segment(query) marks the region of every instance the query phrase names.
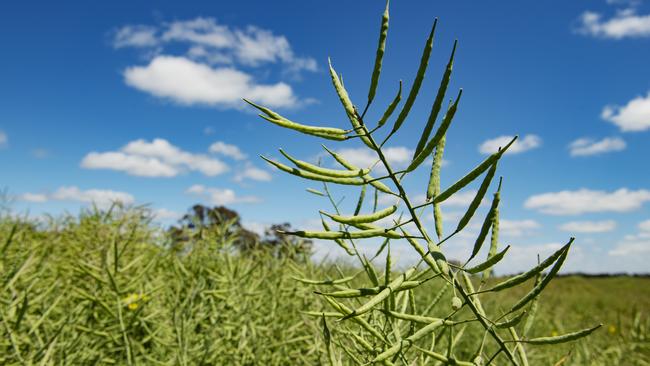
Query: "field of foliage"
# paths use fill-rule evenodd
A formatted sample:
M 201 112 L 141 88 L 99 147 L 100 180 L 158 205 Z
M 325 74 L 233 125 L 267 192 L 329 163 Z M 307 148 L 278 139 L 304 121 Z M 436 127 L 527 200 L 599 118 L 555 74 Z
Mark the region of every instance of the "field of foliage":
M 346 364 L 367 363 L 367 359 L 355 359 L 356 347 L 366 344 L 380 353 L 383 345 L 375 339 L 363 338 L 347 323 L 345 329 L 333 318 L 327 318 L 328 329 L 324 333 L 322 317 L 314 316 L 316 310 L 331 313 L 333 308 L 313 291 L 331 291 L 333 286 L 304 284 L 294 278 L 339 278 L 356 275 L 350 282 L 333 287 L 342 288 L 369 281 L 365 273 L 356 268 L 310 261 L 306 244 L 282 237 L 255 245 L 242 245 L 242 233 L 237 216 L 208 225 L 188 225 L 172 230 L 163 230 L 152 224 L 146 210 L 115 207 L 111 211 L 89 210 L 79 215 L 56 218 L 44 223 L 4 214 L 0 219 L 0 365 L 143 365 L 309 365 L 328 364 L 328 348 L 323 334 L 331 334 L 338 344 L 335 356 Z M 650 279 L 627 277 L 589 278 L 570 276 L 555 279 L 541 297 L 535 317 L 523 318 L 516 327 L 519 334 L 534 337 L 556 335 L 602 323 L 602 327 L 588 337 L 556 347 L 526 345 L 529 363 L 535 365 L 650 365 L 650 323 L 646 314 L 650 306 Z M 422 338 L 415 346 L 467 360 L 481 343 L 481 328 L 473 322 L 441 328 L 433 337 Z M 441 279 L 435 278 L 425 284 L 429 296 L 419 297 L 417 304 L 396 296 L 398 304 L 416 308 L 432 317 L 444 317 L 447 306 L 430 306 L 436 302 L 448 304 L 452 295 L 449 291 L 441 292 Z M 522 296 L 533 283 L 518 287 L 517 291 L 500 293 L 485 300 L 486 308 L 498 310 Z M 420 353 L 414 357 L 406 351 L 394 364 L 412 365 L 441 363 Z M 423 327 L 419 323 L 402 322 L 393 324 L 405 335 Z M 388 337 L 395 329 L 374 328 Z M 376 266 L 377 277 L 384 278 L 383 268 Z M 506 364 L 498 356 L 491 364 Z M 366 318 L 373 325 L 372 313 Z

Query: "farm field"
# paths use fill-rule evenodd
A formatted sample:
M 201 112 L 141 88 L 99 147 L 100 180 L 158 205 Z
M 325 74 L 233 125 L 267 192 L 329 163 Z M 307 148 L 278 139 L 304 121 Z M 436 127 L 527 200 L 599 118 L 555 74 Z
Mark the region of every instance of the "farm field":
M 225 225 L 201 232 L 182 248 L 172 245 L 167 234 L 151 225 L 140 210 L 120 210 L 112 213 L 89 211 L 78 217 L 68 217 L 40 226 L 21 219 L 5 217 L 0 221 L 0 334 L 0 365 L 87 365 L 124 364 L 179 365 L 250 365 L 325 364 L 327 359 L 321 319 L 304 313 L 308 311 L 333 311 L 313 290 L 327 291 L 328 286 L 310 286 L 292 278 L 337 278 L 358 272 L 357 268 L 336 269 L 332 264 L 315 264 L 303 257 L 262 249 L 240 252 L 234 248 L 238 233 Z M 603 323 L 602 327 L 585 339 L 557 346 L 525 346 L 530 365 L 647 365 L 650 361 L 650 340 L 648 310 L 650 306 L 650 279 L 639 277 L 588 278 L 576 276 L 565 276 L 552 281 L 542 296 L 528 336 L 533 337 L 561 334 Z M 469 358 L 481 342 L 476 324 L 469 323 L 464 337 L 454 345 L 454 354 L 459 361 Z M 498 310 L 505 307 L 524 294 L 529 285 L 524 285 L 511 292 L 500 292 L 484 301 L 486 308 Z M 415 308 L 424 310 L 440 293 L 440 282 L 434 279 L 421 288 Z M 344 344 L 350 335 L 338 327 L 336 319 L 328 319 L 331 336 Z M 443 316 L 452 295 L 444 292 L 438 306 L 427 312 L 427 316 Z M 437 335 L 435 350 L 445 353 L 447 345 L 445 330 Z M 405 352 L 407 364 L 419 364 L 420 360 Z M 521 334 L 526 324 L 525 319 L 516 327 Z M 354 364 L 351 359 L 339 354 L 346 364 Z M 493 364 L 506 364 L 498 357 Z M 454 327 L 457 335 L 463 327 Z M 348 284 L 354 288 L 356 278 Z

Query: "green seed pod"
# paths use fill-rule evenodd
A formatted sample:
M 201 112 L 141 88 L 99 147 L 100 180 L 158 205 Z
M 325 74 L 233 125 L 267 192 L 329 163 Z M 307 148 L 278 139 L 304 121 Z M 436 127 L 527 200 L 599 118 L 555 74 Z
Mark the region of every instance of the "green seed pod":
M 357 239 L 377 237 L 379 236 L 388 237 L 392 239 L 400 239 L 403 237 L 394 231 L 387 231 L 381 227 L 376 229 L 372 229 L 352 232 L 334 231 L 314 232 L 316 231 L 305 231 L 283 232 L 283 233 L 305 238 L 320 239 L 330 240 L 341 239 Z
M 397 95 L 395 96 L 393 100 L 389 105 L 379 121 L 377 127 L 380 127 L 384 125 L 390 117 L 394 111 L 401 100 L 402 86 L 402 81 L 399 82 L 399 87 Z
M 371 214 L 360 215 L 352 216 L 344 216 L 320 212 L 329 217 L 333 220 L 340 223 L 352 225 L 360 224 L 364 223 L 368 223 L 376 221 L 386 217 L 394 213 L 397 209 L 397 204 Z
M 380 311 L 389 316 L 398 319 L 417 323 L 426 324 L 430 324 L 430 323 L 442 320 L 443 319 L 424 316 L 415 315 L 406 313 L 392 311 L 388 311 L 381 309 Z M 445 321 L 450 324 L 453 324 L 453 322 Z
M 457 224 L 456 232 L 461 231 L 469 222 L 473 216 L 484 197 L 496 171 L 497 166 L 496 161 L 488 171 L 483 181 L 465 214 L 463 216 L 459 221 L 458 226 Z
M 351 319 L 351 320 L 359 325 L 380 341 L 388 345 L 388 343 L 384 336 L 372 326 L 365 320 L 361 317 L 355 317 Z M 327 297 L 323 297 L 334 309 L 345 315 L 351 314 L 352 310 L 345 305 L 339 302 L 333 298 Z
M 298 176 L 302 178 L 319 181 L 339 184 L 346 185 L 361 185 L 365 184 L 365 181 L 359 177 L 360 178 L 344 178 L 322 175 L 290 167 L 275 161 L 269 159 L 263 156 L 260 156 L 267 162 L 281 170 L 293 175 Z
M 366 175 L 370 172 L 370 169 L 361 169 L 357 171 L 331 169 L 325 168 L 296 159 L 291 156 L 282 149 L 279 149 L 280 153 L 297 166 L 297 167 L 309 172 L 320 175 L 341 178 L 347 178 L 360 177 Z
M 526 311 L 522 311 L 510 320 L 494 324 L 496 328 L 505 329 L 516 326 L 524 317 L 527 312 Z
M 346 283 L 354 279 L 358 274 L 357 272 L 357 274 L 339 279 L 333 280 L 317 280 L 301 278 L 293 276 L 291 277 L 295 280 L 305 284 L 314 285 L 333 285 Z
M 384 300 L 415 272 L 415 268 L 411 268 L 403 274 L 399 276 L 394 280 L 385 288 L 378 294 L 360 307 L 354 310 L 349 314 L 342 318 L 341 320 L 347 319 L 361 315 L 371 310 L 374 306 L 378 304 Z
M 394 134 L 401 126 L 409 113 L 411 108 L 414 103 L 425 75 L 433 45 L 433 39 L 437 23 L 437 18 L 433 25 L 430 33 L 425 45 L 416 76 L 406 101 L 398 117 L 390 134 Z
M 471 261 L 479 252 L 484 242 L 488 232 L 491 226 L 493 229 L 493 237 L 494 235 L 494 222 L 496 221 L 498 225 L 498 207 L 500 200 L 500 191 L 501 187 L 502 179 L 500 179 L 497 191 L 494 195 L 492 201 L 491 206 L 484 220 L 480 231 L 475 242 L 471 255 L 467 262 Z M 490 250 L 491 254 L 488 255 L 488 261 L 496 252 L 496 238 L 493 238 L 494 248 L 491 247 Z M 497 228 L 498 233 L 498 226 Z
M 324 193 L 319 191 L 315 189 L 309 188 L 307 188 L 306 191 L 315 195 L 322 196 L 324 197 L 325 195 Z
M 383 352 L 374 358 L 370 363 L 374 363 L 386 360 L 391 357 L 398 353 L 402 349 L 404 345 L 411 345 L 415 342 L 429 334 L 433 332 L 438 328 L 444 324 L 444 320 L 440 319 L 440 320 L 435 321 L 420 329 L 416 332 L 410 336 L 406 338 L 400 343 L 394 345 Z
M 470 183 L 491 166 L 494 162 L 498 160 L 516 140 L 518 136 L 515 136 L 504 148 L 493 154 L 476 167 L 462 178 L 440 194 L 434 198 L 434 202 L 438 203 L 442 202 L 448 198 L 453 194 Z
M 453 67 L 454 57 L 457 45 L 457 39 L 454 43 L 451 55 L 441 82 L 429 116 L 423 132 L 418 143 L 414 153 L 414 157 L 418 155 L 422 150 L 424 148 L 425 144 L 429 137 L 438 115 L 441 108 L 450 79 Z
M 557 261 L 546 276 L 535 286 L 534 286 L 532 290 L 513 306 L 509 312 L 513 312 L 519 310 L 529 302 L 538 296 L 558 272 L 565 260 L 568 254 L 569 249 L 567 248 L 560 256 Z
M 359 168 L 348 162 L 339 154 L 335 153 L 336 152 L 330 150 L 325 146 L 323 144 L 323 148 L 340 164 L 347 169 L 350 170 L 358 171 Z M 374 187 L 378 190 L 382 192 L 390 194 L 394 194 L 386 185 L 379 181 L 373 181 L 373 177 L 369 175 L 364 175 L 366 176 L 361 177 L 365 182 L 370 181 L 370 185 Z
M 362 135 L 364 131 L 360 122 L 356 111 L 349 97 L 349 96 L 331 63 L 331 60 L 328 59 L 330 75 L 335 89 L 343 106 L 348 117 L 355 132 Z M 360 136 L 361 139 L 368 147 L 373 148 L 373 146 L 367 136 L 361 135 Z
M 457 310 L 461 308 L 462 306 L 462 301 L 459 297 L 455 296 L 453 296 L 451 302 L 451 306 L 453 310 Z
M 489 257 L 486 261 L 475 266 L 470 268 L 465 268 L 464 271 L 469 273 L 474 274 L 484 271 L 491 268 L 501 260 L 504 256 L 510 247 L 509 244 L 504 250 L 493 256 Z
M 558 336 L 548 337 L 542 337 L 523 340 L 518 341 L 524 343 L 535 345 L 540 345 L 555 344 L 564 343 L 576 340 L 584 337 L 590 334 L 602 326 L 602 324 L 593 327 L 579 331 Z
M 575 238 L 571 238 L 569 242 L 564 246 L 559 249 L 545 260 L 532 269 L 526 272 L 516 276 L 514 276 L 496 285 L 491 288 L 484 290 L 480 291 L 478 293 L 499 291 L 508 288 L 513 287 L 522 283 L 535 276 L 553 263 L 568 250 L 574 239 Z
M 446 133 L 449 126 L 454 118 L 457 107 L 462 95 L 462 89 L 460 89 L 457 97 L 455 101 L 448 110 L 440 126 L 437 130 L 436 133 L 421 151 L 418 155 L 416 155 L 406 170 L 410 172 L 414 170 L 432 153 L 433 149 L 437 146 L 441 139 Z
M 340 140 L 344 140 L 348 137 L 345 137 L 346 131 L 338 128 L 323 127 L 304 125 L 288 120 L 275 112 L 269 109 L 254 103 L 246 99 L 242 99 L 247 103 L 266 114 L 266 116 L 260 115 L 260 116 L 268 121 L 286 128 L 292 129 L 304 133 L 314 135 L 323 135 L 319 137 L 329 136 L 331 139 Z
M 389 24 L 389 1 L 386 1 L 386 7 L 384 13 L 382 17 L 379 40 L 377 49 L 376 54 L 375 62 L 372 74 L 368 97 L 368 105 L 371 103 L 375 96 L 381 71 L 383 58 L 385 50 L 385 47 Z

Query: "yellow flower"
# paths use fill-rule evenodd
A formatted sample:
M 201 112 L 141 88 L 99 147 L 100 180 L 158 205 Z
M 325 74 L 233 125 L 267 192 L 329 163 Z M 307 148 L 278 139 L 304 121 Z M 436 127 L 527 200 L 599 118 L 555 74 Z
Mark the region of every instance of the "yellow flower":
M 615 325 L 609 325 L 608 330 L 609 333 L 613 335 L 616 334 L 617 329 Z
M 134 311 L 139 307 L 137 306 L 139 306 L 137 302 L 133 302 L 128 304 L 128 309 Z
M 559 335 L 560 334 L 556 331 L 554 329 L 551 333 L 551 336 L 555 337 Z

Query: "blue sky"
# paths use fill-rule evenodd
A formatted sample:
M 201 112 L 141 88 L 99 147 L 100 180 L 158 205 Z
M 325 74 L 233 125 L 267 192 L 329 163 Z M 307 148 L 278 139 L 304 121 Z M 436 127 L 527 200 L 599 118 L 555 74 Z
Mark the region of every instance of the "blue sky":
M 238 98 L 250 97 L 300 122 L 347 128 L 348 123 L 327 75 L 327 57 L 331 57 L 354 101 L 365 103 L 383 2 L 366 0 L 353 2 L 166 2 L 13 2 L 0 4 L 0 102 L 0 183 L 13 198 L 13 210 L 33 214 L 75 212 L 93 201 L 101 205 L 114 198 L 137 204 L 148 203 L 167 224 L 196 202 L 235 208 L 249 227 L 257 230 L 271 223 L 289 221 L 298 227 L 317 228 L 318 209 L 330 209 L 326 201 L 304 191 L 320 185 L 288 177 L 268 167 L 257 155 L 279 158 L 278 146 L 305 160 L 314 161 L 323 155 L 319 140 L 265 123 Z M 410 89 L 425 40 L 435 16 L 439 18 L 434 47 L 425 82 L 409 120 L 389 144 L 391 161 L 398 167 L 408 165 L 456 37 L 459 42 L 449 96 L 462 86 L 464 95 L 449 134 L 442 177 L 443 187 L 452 183 L 497 148 L 506 136 L 520 135 L 520 143 L 501 160 L 499 174 L 504 176 L 502 207 L 502 243 L 514 246 L 501 271 L 519 271 L 567 241 L 571 235 L 578 237 L 566 270 L 648 272 L 650 260 L 650 176 L 647 161 L 650 151 L 650 3 L 613 1 L 392 2 L 387 50 L 377 96 L 367 118 L 376 120 L 395 93 L 399 79 Z M 486 208 L 469 224 L 468 233 L 445 245 L 451 258 L 466 255 Z M 359 164 L 373 164 L 373 159 L 358 142 L 326 143 Z M 464 210 L 476 186 L 469 187 L 443 208 L 451 225 Z M 428 170 L 425 166 L 404 182 L 414 197 L 426 190 Z M 344 208 L 352 211 L 358 190 L 350 187 L 334 192 L 344 197 Z M 318 256 L 341 254 L 324 243 L 317 243 Z M 406 246 L 396 246 L 396 252 L 404 262 L 414 258 Z M 369 252 L 377 243 L 366 243 Z

